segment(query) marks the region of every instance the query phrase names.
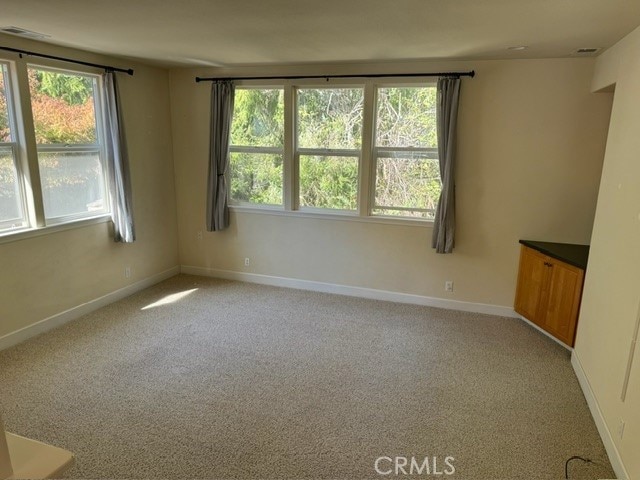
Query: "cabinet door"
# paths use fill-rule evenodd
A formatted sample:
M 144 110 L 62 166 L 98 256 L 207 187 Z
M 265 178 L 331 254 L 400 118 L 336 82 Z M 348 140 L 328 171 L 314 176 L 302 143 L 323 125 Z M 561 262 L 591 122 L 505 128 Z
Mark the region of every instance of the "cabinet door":
M 553 261 L 547 301 L 543 328 L 568 345 L 573 347 L 576 326 L 580 303 L 584 272 L 580 269 L 561 262 Z
M 549 282 L 550 268 L 548 267 L 549 261 L 548 257 L 536 251 L 525 246 L 521 246 L 521 250 L 520 261 L 515 303 L 514 307 L 515 311 L 534 323 L 540 326 L 544 324 L 545 305 L 547 293 L 546 289 Z

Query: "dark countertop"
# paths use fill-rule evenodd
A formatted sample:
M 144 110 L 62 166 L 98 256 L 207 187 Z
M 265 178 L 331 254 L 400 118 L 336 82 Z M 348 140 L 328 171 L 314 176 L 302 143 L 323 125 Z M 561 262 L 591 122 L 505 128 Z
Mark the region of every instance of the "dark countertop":
M 587 265 L 589 253 L 589 246 L 585 245 L 558 243 L 524 240 L 520 240 L 519 243 L 531 248 L 551 257 L 585 270 Z

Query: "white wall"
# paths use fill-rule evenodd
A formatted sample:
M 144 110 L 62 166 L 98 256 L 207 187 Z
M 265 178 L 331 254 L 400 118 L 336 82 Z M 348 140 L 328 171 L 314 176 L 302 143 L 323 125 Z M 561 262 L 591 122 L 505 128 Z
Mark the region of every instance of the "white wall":
M 177 266 L 177 248 L 176 215 L 167 71 L 129 62 L 23 40 L 8 36 L 0 36 L 3 45 L 93 62 L 135 68 L 135 76 L 119 75 L 119 80 L 131 165 L 134 211 L 138 241 L 134 244 L 126 245 L 114 243 L 108 222 L 0 244 L 0 338 L 42 320 Z M 131 266 L 132 278 L 124 278 L 124 266 Z
M 458 215 L 456 247 L 454 255 L 436 255 L 430 247 L 432 228 L 298 217 L 243 213 L 232 214 L 232 226 L 226 232 L 206 233 L 201 241 L 196 232 L 204 230 L 207 167 L 210 83 L 194 83 L 195 75 L 210 76 L 221 72 L 212 70 L 184 69 L 171 71 L 171 101 L 178 210 L 180 263 L 204 269 L 244 272 L 383 290 L 509 307 L 513 305 L 520 238 L 589 244 L 611 104 L 611 96 L 590 94 L 594 59 L 554 59 L 434 63 L 410 63 L 238 69 L 221 73 L 246 75 L 432 71 L 476 69 L 475 79 L 463 78 L 459 120 L 459 153 L 456 179 Z M 447 294 L 443 289 L 445 280 L 455 281 L 455 293 Z M 244 257 L 251 257 L 251 267 L 243 266 Z
M 640 353 L 637 346 L 626 402 L 621 402 L 621 392 L 629 355 L 634 326 L 639 314 L 640 294 L 640 27 L 598 58 L 593 83 L 593 90 L 608 89 L 615 83 L 615 93 L 591 246 L 589 265 L 586 279 L 574 354 L 579 360 L 622 461 L 630 478 L 640 479 Z M 618 429 L 621 419 L 625 422 L 624 436 L 620 439 Z

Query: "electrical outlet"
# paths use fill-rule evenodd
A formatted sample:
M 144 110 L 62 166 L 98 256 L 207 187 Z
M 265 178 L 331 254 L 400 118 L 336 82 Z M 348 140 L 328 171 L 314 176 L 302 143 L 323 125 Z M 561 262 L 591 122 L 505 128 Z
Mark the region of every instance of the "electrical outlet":
M 124 272 L 125 278 L 130 278 L 131 276 L 131 269 L 128 265 L 126 268 L 125 266 L 125 270 Z
M 623 419 L 620 419 L 619 425 L 618 428 L 618 435 L 621 440 L 623 437 L 625 425 L 625 423 Z
M 453 281 L 445 281 L 445 291 L 449 292 L 453 292 Z
M 247 256 L 244 260 L 244 264 L 245 266 L 249 266 L 250 264 L 250 258 L 248 257 Z
M 197 234 L 197 238 L 198 240 L 202 240 L 203 238 L 203 233 L 202 231 L 198 231 Z

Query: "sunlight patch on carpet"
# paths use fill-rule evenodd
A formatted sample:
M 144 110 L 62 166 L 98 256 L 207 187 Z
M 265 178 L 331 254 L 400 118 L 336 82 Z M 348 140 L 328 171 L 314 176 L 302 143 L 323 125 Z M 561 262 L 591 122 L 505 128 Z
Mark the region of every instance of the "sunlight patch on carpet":
M 168 295 L 161 299 L 140 309 L 142 310 L 146 310 L 175 303 L 185 298 L 194 292 L 198 290 L 198 288 L 188 290 Z

